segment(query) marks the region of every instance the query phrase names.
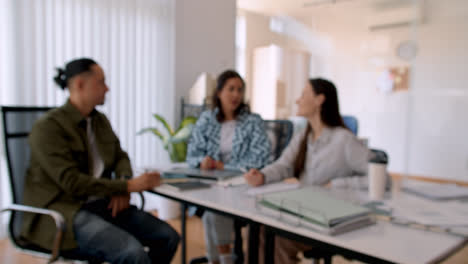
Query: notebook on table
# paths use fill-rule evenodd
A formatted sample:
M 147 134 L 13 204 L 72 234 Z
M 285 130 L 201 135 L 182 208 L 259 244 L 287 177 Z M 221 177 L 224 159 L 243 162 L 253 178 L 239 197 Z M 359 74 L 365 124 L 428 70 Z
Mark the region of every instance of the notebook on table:
M 264 210 L 277 215 L 281 215 L 281 219 L 327 234 L 334 235 L 360 228 L 374 223 L 371 214 L 371 210 L 367 208 L 334 197 L 325 191 L 315 187 L 309 187 L 298 189 L 266 194 L 261 197 L 258 201 Z
M 173 177 L 177 176 L 184 177 L 182 176 L 207 180 L 216 180 L 214 181 L 222 180 L 226 180 L 226 179 L 242 175 L 243 173 L 239 170 L 204 170 L 196 168 L 174 168 L 163 172 L 163 177 Z
M 270 193 L 289 190 L 296 189 L 300 188 L 300 183 L 288 183 L 283 181 L 281 182 L 274 183 L 262 185 L 258 187 L 251 187 L 246 193 L 250 196 L 255 196 Z
M 198 189 L 209 188 L 211 187 L 211 185 L 203 182 L 197 181 L 181 181 L 179 182 L 166 182 L 163 184 L 167 187 L 166 188 L 177 191 L 185 191 Z

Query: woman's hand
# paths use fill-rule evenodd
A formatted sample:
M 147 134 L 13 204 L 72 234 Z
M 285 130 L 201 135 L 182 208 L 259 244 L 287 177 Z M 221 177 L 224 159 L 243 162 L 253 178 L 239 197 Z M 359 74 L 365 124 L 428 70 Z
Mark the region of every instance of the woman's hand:
M 216 161 L 210 157 L 208 156 L 206 156 L 202 161 L 200 164 L 200 169 L 210 170 L 215 169 L 216 169 Z
M 215 169 L 220 170 L 224 170 L 224 166 L 223 162 L 219 161 L 215 161 Z
M 244 177 L 249 185 L 254 186 L 254 187 L 257 186 L 263 185 L 265 181 L 265 177 L 263 173 L 256 169 L 250 169 L 246 174 L 245 172 Z

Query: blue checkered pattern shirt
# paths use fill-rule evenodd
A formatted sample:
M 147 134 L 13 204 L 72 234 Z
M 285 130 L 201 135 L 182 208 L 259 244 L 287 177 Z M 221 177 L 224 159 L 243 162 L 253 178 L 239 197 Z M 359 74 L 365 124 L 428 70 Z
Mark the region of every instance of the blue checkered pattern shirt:
M 271 146 L 264 128 L 263 121 L 258 114 L 240 113 L 236 119 L 236 126 L 233 141 L 231 157 L 225 168 L 243 168 L 247 169 L 254 168 L 263 168 L 267 163 L 271 154 Z M 220 137 L 221 125 L 216 118 L 219 109 L 204 111 L 197 122 L 193 131 L 188 145 L 187 160 L 188 164 L 192 167 L 198 167 L 203 159 L 208 156 L 216 160 L 220 160 Z

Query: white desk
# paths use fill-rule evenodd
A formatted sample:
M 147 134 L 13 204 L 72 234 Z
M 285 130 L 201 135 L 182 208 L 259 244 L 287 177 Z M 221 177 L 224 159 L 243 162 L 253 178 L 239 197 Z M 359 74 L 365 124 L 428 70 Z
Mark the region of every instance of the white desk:
M 163 186 L 156 188 L 150 192 L 157 194 L 182 202 L 182 258 L 182 264 L 186 264 L 185 226 L 185 211 L 188 205 L 195 205 L 199 207 L 214 211 L 245 220 L 251 224 L 251 229 L 258 231 L 258 224 L 251 219 L 252 216 L 257 213 L 255 206 L 255 199 L 244 194 L 247 186 L 231 188 L 225 188 L 218 186 L 213 186 L 212 188 L 181 192 L 168 189 Z M 249 263 L 253 264 L 257 264 L 258 247 L 256 250 L 254 246 L 258 246 L 258 232 L 256 235 L 254 230 L 254 235 L 248 238 L 253 240 L 249 242 Z
M 226 188 L 214 186 L 212 188 L 181 192 L 173 191 L 162 186 L 157 188 L 152 192 L 186 203 L 193 204 L 249 220 L 253 223 L 261 224 L 278 231 L 278 233 L 289 235 L 311 243 L 317 243 L 327 246 L 341 254 L 367 262 L 423 263 L 432 263 L 442 260 L 464 245 L 466 240 L 462 238 L 446 234 L 426 231 L 379 221 L 375 225 L 363 228 L 336 236 L 331 236 L 318 233 L 306 228 L 293 226 L 267 216 L 258 211 L 255 206 L 255 199 L 246 195 L 247 186 L 242 186 Z M 351 191 L 349 196 L 356 196 Z

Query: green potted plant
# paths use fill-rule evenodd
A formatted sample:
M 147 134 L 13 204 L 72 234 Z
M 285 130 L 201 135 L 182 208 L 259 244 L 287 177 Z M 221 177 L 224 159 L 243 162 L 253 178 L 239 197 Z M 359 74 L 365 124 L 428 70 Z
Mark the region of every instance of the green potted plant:
M 183 119 L 179 127 L 175 130 L 169 125 L 163 117 L 157 114 L 153 114 L 154 118 L 161 123 L 166 130 L 166 133 L 162 133 L 157 127 L 152 127 L 144 128 L 138 132 L 139 135 L 145 133 L 150 132 L 157 136 L 163 143 L 164 148 L 168 151 L 170 158 L 172 162 L 184 162 L 186 158 L 187 150 L 187 142 L 191 134 L 193 127 L 197 120 L 197 118 L 191 116 Z

